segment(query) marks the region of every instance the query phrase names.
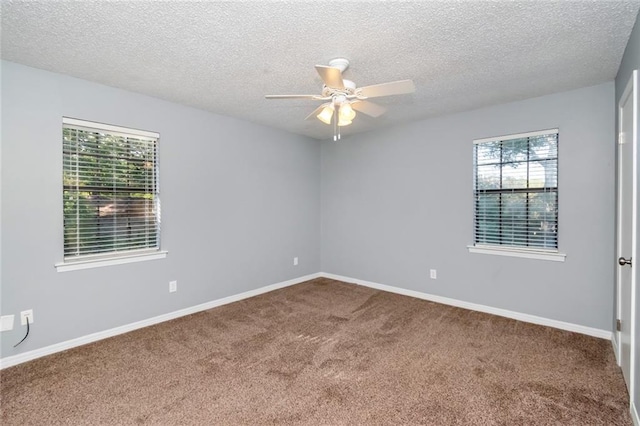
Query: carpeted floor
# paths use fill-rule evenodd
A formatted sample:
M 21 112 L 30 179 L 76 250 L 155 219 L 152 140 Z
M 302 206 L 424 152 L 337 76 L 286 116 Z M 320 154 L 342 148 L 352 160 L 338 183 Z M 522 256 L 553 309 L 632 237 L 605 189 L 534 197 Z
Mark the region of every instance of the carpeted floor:
M 408 424 L 453 425 L 631 425 L 627 392 L 609 341 L 438 304 L 326 279 L 315 280 L 63 352 L 3 370 L 0 377 L 2 425 L 91 424 L 151 424 L 254 425 L 291 424 L 314 425 L 391 425 Z

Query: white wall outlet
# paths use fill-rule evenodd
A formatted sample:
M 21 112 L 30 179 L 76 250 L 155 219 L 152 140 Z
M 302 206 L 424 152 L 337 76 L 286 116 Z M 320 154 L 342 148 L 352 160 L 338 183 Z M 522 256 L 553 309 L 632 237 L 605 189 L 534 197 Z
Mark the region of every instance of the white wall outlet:
M 20 315 L 21 321 L 21 325 L 27 325 L 27 319 L 28 317 L 29 324 L 33 324 L 34 322 L 33 310 L 24 310 L 26 311 L 21 311 Z
M 169 292 L 176 292 L 177 290 L 177 281 L 170 281 L 169 286 Z
M 8 315 L 4 316 L 0 316 L 0 331 L 8 331 L 13 329 L 14 325 L 14 315 Z
M 297 266 L 299 262 L 298 257 L 294 257 L 293 260 L 293 265 L 296 266 Z
M 430 269 L 430 278 L 433 279 L 437 279 L 437 273 L 436 269 Z

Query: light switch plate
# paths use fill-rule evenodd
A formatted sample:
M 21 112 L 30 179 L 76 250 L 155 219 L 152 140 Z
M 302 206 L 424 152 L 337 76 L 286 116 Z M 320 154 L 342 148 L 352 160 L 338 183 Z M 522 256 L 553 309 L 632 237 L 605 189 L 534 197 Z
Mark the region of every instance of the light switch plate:
M 0 331 L 9 331 L 13 329 L 14 325 L 14 315 L 8 315 L 4 316 L 0 316 Z

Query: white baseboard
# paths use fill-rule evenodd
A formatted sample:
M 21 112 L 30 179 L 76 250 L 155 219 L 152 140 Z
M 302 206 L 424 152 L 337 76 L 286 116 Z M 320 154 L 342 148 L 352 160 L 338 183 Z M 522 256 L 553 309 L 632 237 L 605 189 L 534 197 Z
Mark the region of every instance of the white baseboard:
M 321 272 L 319 275 L 323 277 L 356 284 L 381 290 L 444 304 L 462 308 L 496 315 L 534 324 L 542 325 L 583 334 L 608 340 L 612 340 L 612 332 L 607 330 L 598 329 L 527 314 L 502 309 L 478 304 L 459 300 L 401 288 L 367 281 L 328 273 Z
M 631 416 L 634 426 L 640 426 L 640 418 L 638 414 L 638 412 L 635 405 L 632 400 L 631 404 L 630 411 Z
M 301 277 L 277 283 L 256 289 L 201 304 L 136 322 L 73 339 L 16 355 L 3 358 L 0 359 L 0 369 L 6 368 L 48 355 L 90 343 L 170 320 L 195 313 L 238 301 L 289 286 L 320 277 L 319 272 Z
M 608 331 L 516 312 L 430 294 L 338 275 L 329 273 L 320 272 L 263 287 L 165 314 L 144 320 L 110 329 L 55 344 L 16 355 L 0 359 L 0 370 L 48 355 L 149 326 L 248 298 L 313 279 L 323 277 L 356 284 L 381 290 L 466 309 L 492 314 L 522 321 L 561 329 L 601 338 L 612 340 L 613 333 Z M 617 347 L 614 340 L 614 352 L 618 358 Z M 635 411 L 635 406 L 631 408 Z M 640 422 L 635 425 L 640 426 Z

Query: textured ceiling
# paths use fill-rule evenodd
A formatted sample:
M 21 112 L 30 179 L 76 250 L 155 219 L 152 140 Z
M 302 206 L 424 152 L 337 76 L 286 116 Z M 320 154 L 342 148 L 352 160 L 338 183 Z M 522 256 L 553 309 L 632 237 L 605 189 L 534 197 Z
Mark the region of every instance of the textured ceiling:
M 351 126 L 342 129 L 344 135 L 455 112 L 597 84 L 614 79 L 640 5 L 640 1 L 390 1 L 368 2 L 332 1 L 182 2 L 136 1 L 104 2 L 2 1 L 2 58 L 7 60 L 92 81 L 255 122 L 320 139 L 330 138 L 333 130 L 316 119 L 303 120 L 319 103 L 312 100 L 265 100 L 264 94 L 319 94 L 322 83 L 313 66 L 341 56 L 352 61 L 344 76 L 362 86 L 403 79 L 413 79 L 418 89 L 414 94 L 375 99 L 389 110 L 376 120 L 359 113 Z

